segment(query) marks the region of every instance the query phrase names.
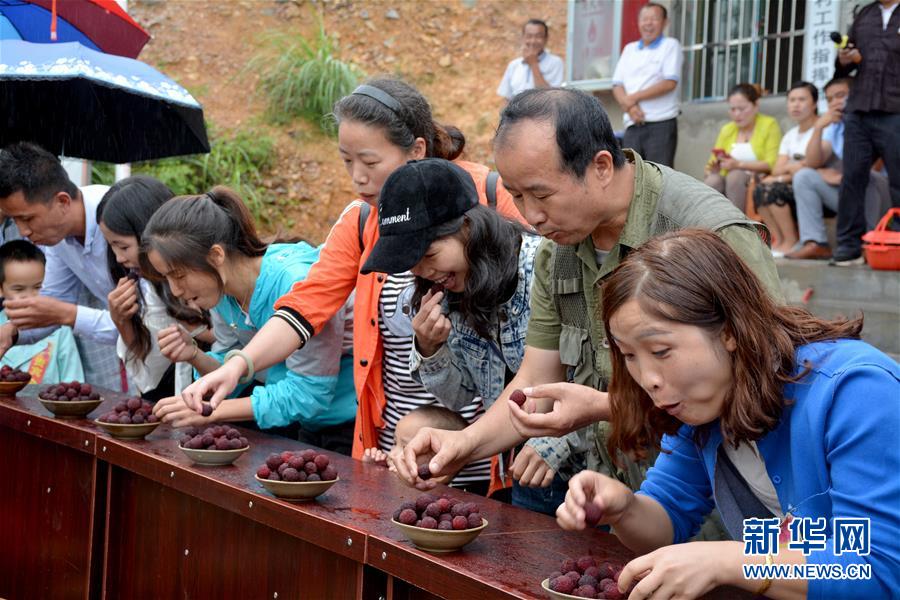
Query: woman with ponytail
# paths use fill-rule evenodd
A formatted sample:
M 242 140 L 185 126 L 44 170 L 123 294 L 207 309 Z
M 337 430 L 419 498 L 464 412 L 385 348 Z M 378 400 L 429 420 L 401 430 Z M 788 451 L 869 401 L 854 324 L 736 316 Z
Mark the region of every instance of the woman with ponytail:
M 200 379 L 182 393 L 186 403 L 198 411 L 202 398 L 211 393 L 214 406 L 254 368 L 263 368 L 278 361 L 319 334 L 323 324 L 339 309 L 355 289 L 354 316 L 354 375 L 359 402 L 354 439 L 354 457 L 361 458 L 366 448 L 379 447 L 386 451 L 393 445 L 394 425 L 412 407 L 437 400 L 409 375 L 408 358 L 412 333 L 410 306 L 415 278 L 409 273 L 393 275 L 359 273 L 378 237 L 377 200 L 387 176 L 411 160 L 433 157 L 452 160 L 473 177 L 481 204 L 489 204 L 486 193 L 489 168 L 459 159 L 466 140 L 457 128 L 436 124 L 426 99 L 409 84 L 393 79 L 377 79 L 366 83 L 336 103 L 333 113 L 338 123 L 339 151 L 359 198 L 348 206 L 332 229 L 323 247 L 321 259 L 308 276 L 277 302 L 275 315 L 245 349 L 246 356 L 233 358 L 220 369 Z M 522 220 L 509 195 L 498 181 L 496 185 L 496 209 L 500 214 Z M 473 405 L 462 412 L 471 419 L 482 409 Z
M 203 195 L 176 197 L 156 212 L 147 225 L 143 239 L 146 272 L 168 284 L 171 294 L 187 307 L 211 311 L 215 341 L 211 352 L 202 353 L 185 331 L 174 326 L 160 333 L 160 349 L 172 361 L 191 364 L 201 375 L 215 370 L 231 355 L 240 355 L 273 313 L 273 304 L 297 282 L 304 280 L 319 257 L 319 249 L 306 243 L 266 245 L 256 233 L 251 216 L 241 199 L 232 190 L 220 186 Z M 178 396 L 161 400 L 154 409 L 158 417 L 176 426 L 201 425 L 209 422 L 254 420 L 261 429 L 282 428 L 298 422 L 302 441 L 349 455 L 356 403 L 352 377 L 352 360 L 350 340 L 350 308 L 341 306 L 322 325 L 320 334 L 313 342 L 256 371 L 239 390 L 238 398 L 218 404 L 208 417 L 189 409 Z

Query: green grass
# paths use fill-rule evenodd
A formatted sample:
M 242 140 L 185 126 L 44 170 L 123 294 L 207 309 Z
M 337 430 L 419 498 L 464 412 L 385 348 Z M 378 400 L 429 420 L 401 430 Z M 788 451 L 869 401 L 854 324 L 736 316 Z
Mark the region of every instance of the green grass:
M 273 219 L 272 210 L 276 206 L 261 183 L 264 175 L 273 165 L 274 142 L 271 137 L 256 129 L 239 130 L 226 135 L 219 135 L 209 127 L 211 151 L 207 154 L 164 159 L 132 164 L 132 173 L 150 175 L 165 183 L 178 195 L 201 194 L 216 185 L 225 185 L 236 191 L 242 198 L 257 221 L 268 225 Z M 93 163 L 92 179 L 93 183 L 111 184 L 114 179 L 114 166 L 106 163 Z
M 331 136 L 336 132 L 333 120 L 328 118 L 335 102 L 352 91 L 364 74 L 355 64 L 341 60 L 337 55 L 336 41 L 325 32 L 323 21 L 318 17 L 318 30 L 315 38 L 310 41 L 296 35 L 278 34 L 267 36 L 269 50 L 255 57 L 248 65 L 248 69 L 262 71 L 259 87 L 268 99 L 267 114 L 271 120 L 279 124 L 287 123 L 296 118 L 306 119 L 314 123 Z

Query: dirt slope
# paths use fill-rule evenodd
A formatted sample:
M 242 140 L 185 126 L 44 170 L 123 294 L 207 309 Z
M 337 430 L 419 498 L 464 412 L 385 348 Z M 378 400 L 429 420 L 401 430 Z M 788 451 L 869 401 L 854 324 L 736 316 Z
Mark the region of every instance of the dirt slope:
M 220 129 L 253 126 L 269 131 L 276 139 L 277 165 L 265 182 L 281 205 L 280 225 L 313 241 L 322 241 L 343 207 L 353 198 L 351 184 L 338 159 L 336 143 L 303 121 L 276 128 L 264 120 L 264 99 L 255 91 L 258 74 L 247 69 L 248 61 L 267 48 L 266 34 L 283 31 L 312 38 L 316 27 L 316 12 L 322 16 L 326 30 L 337 38 L 340 56 L 359 65 L 368 75 L 393 74 L 413 82 L 430 99 L 437 119 L 460 127 L 467 136 L 467 158 L 489 162 L 490 141 L 502 101 L 494 94 L 505 67 L 517 51 L 520 26 L 531 16 L 547 20 L 551 28 L 550 49 L 561 56 L 565 48 L 566 2 L 560 0 L 549 2 L 500 0 L 351 2 L 346 0 L 309 2 L 284 0 L 131 0 L 129 11 L 153 36 L 139 58 L 159 68 L 192 91 L 204 107 L 207 117 Z

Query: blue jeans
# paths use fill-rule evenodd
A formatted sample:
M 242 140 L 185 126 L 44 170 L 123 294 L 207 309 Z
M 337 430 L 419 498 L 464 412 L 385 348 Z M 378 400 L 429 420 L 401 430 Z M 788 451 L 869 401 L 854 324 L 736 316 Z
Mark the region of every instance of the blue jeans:
M 556 474 L 549 486 L 540 488 L 520 486 L 517 480 L 513 482 L 512 495 L 512 505 L 555 517 L 557 507 L 564 502 L 568 487 L 568 483 Z

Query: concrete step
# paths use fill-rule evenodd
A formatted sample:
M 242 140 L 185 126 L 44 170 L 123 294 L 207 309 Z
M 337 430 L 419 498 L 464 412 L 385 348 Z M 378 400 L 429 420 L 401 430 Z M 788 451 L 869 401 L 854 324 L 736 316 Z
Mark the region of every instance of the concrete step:
M 864 316 L 863 339 L 891 356 L 896 360 L 900 360 L 900 271 L 877 271 L 866 266 L 844 267 L 829 266 L 825 261 L 775 259 L 786 299 L 791 304 L 803 306 L 815 314 L 827 318 L 839 316 L 855 317 L 861 312 Z

